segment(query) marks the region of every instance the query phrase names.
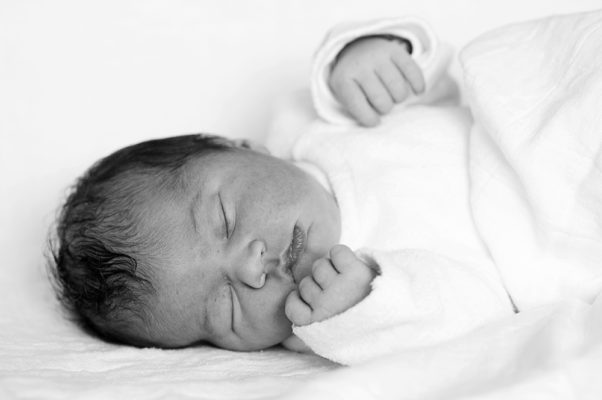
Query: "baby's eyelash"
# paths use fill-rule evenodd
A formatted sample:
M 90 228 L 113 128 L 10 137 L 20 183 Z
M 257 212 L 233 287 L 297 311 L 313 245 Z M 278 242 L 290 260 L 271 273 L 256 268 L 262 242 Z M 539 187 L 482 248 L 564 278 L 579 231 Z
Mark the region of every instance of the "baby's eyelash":
M 218 195 L 221 209 L 224 223 L 225 230 L 225 234 L 226 238 L 229 238 L 230 236 L 230 226 L 225 210 L 221 197 L 221 196 Z

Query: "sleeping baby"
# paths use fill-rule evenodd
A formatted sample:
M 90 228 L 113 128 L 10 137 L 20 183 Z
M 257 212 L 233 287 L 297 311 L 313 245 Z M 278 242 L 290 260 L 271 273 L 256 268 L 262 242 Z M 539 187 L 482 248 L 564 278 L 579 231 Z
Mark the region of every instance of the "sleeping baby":
M 250 351 L 281 344 L 293 350 L 310 351 L 340 363 L 352 364 L 394 351 L 436 345 L 516 311 L 497 268 L 479 236 L 471 214 L 468 178 L 468 135 L 472 121 L 469 112 L 457 104 L 457 92 L 446 71 L 450 53 L 425 23 L 412 17 L 343 25 L 332 31 L 316 53 L 312 76 L 312 96 L 320 118 L 302 129 L 276 132 L 268 141 L 269 149 L 285 158 L 274 157 L 261 145 L 206 135 L 189 135 L 153 140 L 126 147 L 97 162 L 78 182 L 66 201 L 59 220 L 53 273 L 60 299 L 85 329 L 107 340 L 134 345 L 175 348 L 207 343 L 226 349 Z

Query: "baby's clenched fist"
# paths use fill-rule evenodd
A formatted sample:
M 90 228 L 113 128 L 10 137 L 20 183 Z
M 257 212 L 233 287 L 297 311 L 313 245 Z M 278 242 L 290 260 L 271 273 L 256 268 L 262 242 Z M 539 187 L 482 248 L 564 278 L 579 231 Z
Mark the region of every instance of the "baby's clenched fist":
M 411 92 L 418 94 L 422 93 L 425 89 L 424 77 L 420 68 L 412 58 L 405 44 L 399 41 L 392 41 L 377 37 L 370 36 L 355 40 L 346 46 L 338 55 L 329 77 L 328 83 L 336 99 L 341 103 L 354 119 L 364 126 L 376 126 L 380 121 L 380 116 L 389 113 L 395 104 L 403 102 Z
M 336 245 L 330 251 L 330 258 L 322 258 L 313 263 L 312 274 L 302 279 L 297 290 L 292 292 L 286 300 L 285 309 L 286 316 L 294 325 L 302 326 L 327 319 L 345 311 L 361 301 L 369 294 L 371 283 L 376 274 L 375 270 L 360 259 L 345 245 Z

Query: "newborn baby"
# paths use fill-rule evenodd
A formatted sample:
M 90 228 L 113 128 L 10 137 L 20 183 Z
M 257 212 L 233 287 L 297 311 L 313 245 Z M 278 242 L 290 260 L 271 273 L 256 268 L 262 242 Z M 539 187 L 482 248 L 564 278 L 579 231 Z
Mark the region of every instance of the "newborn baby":
M 447 58 L 426 26 L 411 18 L 342 27 L 332 33 L 317 55 L 313 90 L 320 116 L 331 123 L 318 122 L 306 136 L 289 139 L 296 141 L 292 162 L 269 155 L 263 147 L 247 142 L 202 135 L 180 136 L 140 143 L 120 150 L 96 163 L 79 181 L 66 202 L 59 220 L 54 272 L 61 299 L 86 329 L 108 340 L 141 346 L 182 347 L 204 342 L 232 350 L 257 350 L 280 344 L 296 350 L 309 350 L 343 363 L 365 360 L 365 353 L 382 354 L 404 341 L 409 346 L 437 342 L 471 329 L 492 318 L 513 312 L 511 303 L 474 231 L 468 208 L 465 164 L 465 133 L 471 121 L 466 111 L 456 107 L 433 113 L 433 108 L 419 105 L 444 100 L 450 94 L 443 78 Z M 409 163 L 413 157 L 394 145 L 399 135 L 432 144 L 434 159 L 424 162 L 425 170 L 444 176 L 451 186 L 438 192 L 390 174 L 382 163 Z M 415 215 L 411 208 L 416 201 L 434 202 L 431 215 Z M 377 131 L 396 126 L 396 135 Z M 399 116 L 384 121 L 395 107 Z M 415 222 L 423 232 L 410 229 Z M 406 190 L 417 197 L 405 198 Z M 336 124 L 336 120 L 358 124 Z

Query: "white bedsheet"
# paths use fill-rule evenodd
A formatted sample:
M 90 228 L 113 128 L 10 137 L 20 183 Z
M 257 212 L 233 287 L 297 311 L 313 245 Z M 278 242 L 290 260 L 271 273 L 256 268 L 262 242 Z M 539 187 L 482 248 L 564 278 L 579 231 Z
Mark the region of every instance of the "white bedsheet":
M 3 310 L 0 319 L 0 399 L 158 399 L 252 399 L 277 398 L 294 389 L 307 380 L 336 368 L 335 364 L 315 356 L 297 354 L 281 349 L 273 349 L 252 353 L 232 352 L 209 347 L 201 347 L 176 350 L 144 349 L 108 344 L 83 334 L 62 319 L 46 283 L 30 281 L 29 286 L 40 295 L 33 299 L 30 292 L 11 292 L 2 294 Z M 15 283 L 3 280 L 3 288 Z
M 321 398 L 446 399 L 597 399 L 602 398 L 598 371 L 602 370 L 600 299 L 593 306 L 576 301 L 547 306 L 486 328 L 439 349 L 394 356 L 359 367 L 342 368 L 318 358 L 275 350 L 245 354 L 207 348 L 167 351 L 155 349 L 143 350 L 106 344 L 84 335 L 61 318 L 44 275 L 42 252 L 46 232 L 65 187 L 93 161 L 112 150 L 138 140 L 182 132 L 211 131 L 228 135 L 261 138 L 275 99 L 294 88 L 305 85 L 310 54 L 325 31 L 339 20 L 409 13 L 424 16 L 449 42 L 459 45 L 481 31 L 506 22 L 553 13 L 592 9 L 600 0 L 475 2 L 465 1 L 346 1 L 343 8 L 337 0 L 292 2 L 274 0 L 207 2 L 153 0 L 144 2 L 125 0 L 90 3 L 71 0 L 43 1 L 7 0 L 0 2 L 0 248 L 0 399 L 270 399 L 289 395 L 301 398 Z

